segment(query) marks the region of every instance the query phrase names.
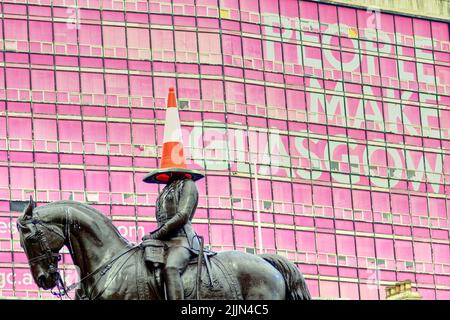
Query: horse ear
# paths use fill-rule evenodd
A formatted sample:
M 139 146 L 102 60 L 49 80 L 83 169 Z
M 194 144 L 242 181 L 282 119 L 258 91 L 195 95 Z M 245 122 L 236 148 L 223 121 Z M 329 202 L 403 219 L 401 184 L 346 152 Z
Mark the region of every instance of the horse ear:
M 24 212 L 24 218 L 31 218 L 33 214 L 33 210 L 35 207 L 35 203 L 32 196 L 30 194 L 30 200 L 28 205 Z

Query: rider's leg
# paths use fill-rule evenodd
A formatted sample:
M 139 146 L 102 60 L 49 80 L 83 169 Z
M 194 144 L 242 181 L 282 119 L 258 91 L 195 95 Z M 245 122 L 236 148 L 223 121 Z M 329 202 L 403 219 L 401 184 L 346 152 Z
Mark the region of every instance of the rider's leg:
M 164 272 L 164 278 L 167 288 L 167 294 L 169 300 L 184 300 L 184 291 L 181 279 L 181 275 L 188 263 L 191 254 L 190 251 L 185 248 L 181 247 L 172 247 L 167 254 L 166 264 Z

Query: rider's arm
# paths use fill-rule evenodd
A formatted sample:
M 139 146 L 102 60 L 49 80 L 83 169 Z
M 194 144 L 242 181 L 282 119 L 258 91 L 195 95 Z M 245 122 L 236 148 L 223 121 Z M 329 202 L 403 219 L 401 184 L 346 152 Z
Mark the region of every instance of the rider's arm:
M 198 192 L 194 182 L 189 179 L 184 181 L 182 189 L 179 193 L 179 198 L 177 210 L 177 213 L 168 221 L 155 233 L 153 234 L 153 238 L 158 239 L 164 238 L 166 236 L 172 231 L 177 230 L 184 226 L 189 220 L 193 211 L 196 207 L 198 199 Z

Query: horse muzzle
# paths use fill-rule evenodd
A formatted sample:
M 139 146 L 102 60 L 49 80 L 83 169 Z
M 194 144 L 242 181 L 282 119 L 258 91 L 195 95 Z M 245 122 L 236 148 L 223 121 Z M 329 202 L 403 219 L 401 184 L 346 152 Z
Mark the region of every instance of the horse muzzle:
M 57 282 L 59 275 L 58 273 L 54 273 L 46 274 L 43 273 L 38 276 L 36 281 L 39 287 L 45 290 L 48 290 L 54 288 L 57 284 Z

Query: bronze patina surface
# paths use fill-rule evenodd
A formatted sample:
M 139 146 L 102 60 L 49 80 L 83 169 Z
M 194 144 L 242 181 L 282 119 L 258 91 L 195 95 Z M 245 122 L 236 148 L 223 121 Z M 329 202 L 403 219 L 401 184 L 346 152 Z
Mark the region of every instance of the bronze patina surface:
M 210 252 L 202 252 L 202 245 L 191 224 L 198 199 L 197 189 L 192 179 L 175 179 L 166 185 L 157 200 L 156 215 L 159 227 L 155 231 L 144 237 L 143 243 L 134 245 L 125 240 L 107 217 L 92 207 L 75 201 L 59 201 L 36 207 L 32 199 L 17 222 L 21 244 L 28 258 L 34 280 L 39 287 L 45 289 L 59 288 L 59 294 L 64 294 L 76 288 L 76 299 L 278 299 L 297 300 L 310 299 L 310 295 L 303 276 L 294 264 L 285 258 L 274 254 L 255 255 L 239 251 L 226 251 L 215 254 Z M 68 248 L 74 264 L 78 267 L 80 281 L 68 287 L 63 282 L 58 269 L 59 253 L 64 246 Z

